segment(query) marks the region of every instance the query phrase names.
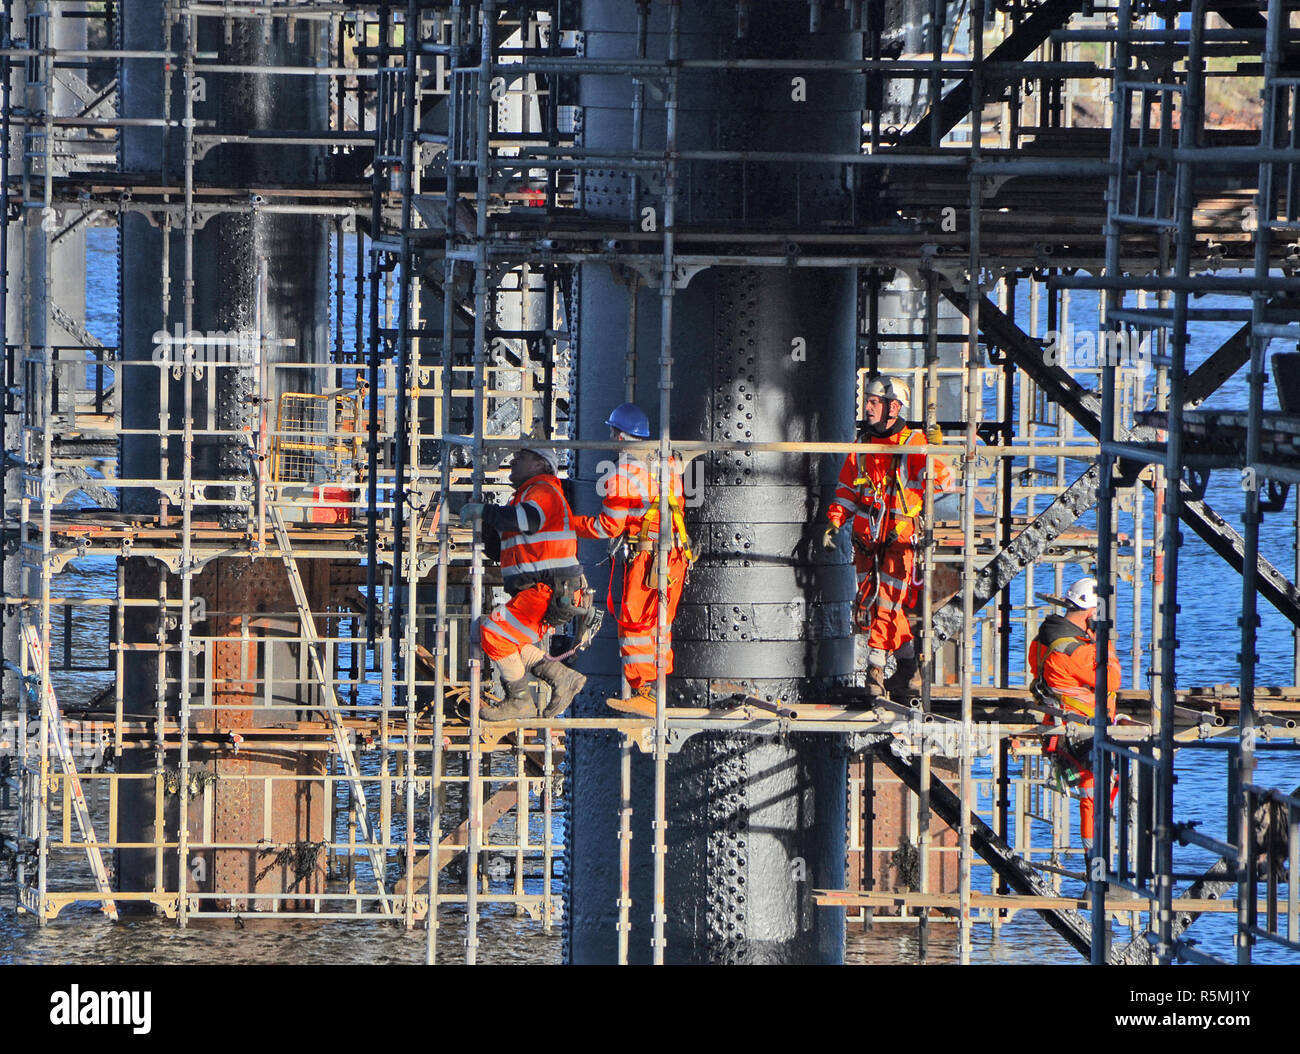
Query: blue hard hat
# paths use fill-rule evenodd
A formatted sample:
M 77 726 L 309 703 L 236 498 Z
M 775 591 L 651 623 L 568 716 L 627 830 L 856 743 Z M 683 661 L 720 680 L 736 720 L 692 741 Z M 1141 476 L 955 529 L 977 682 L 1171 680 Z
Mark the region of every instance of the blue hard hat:
M 634 403 L 624 403 L 613 410 L 605 423 L 610 427 L 637 438 L 648 438 L 650 434 L 648 417 Z

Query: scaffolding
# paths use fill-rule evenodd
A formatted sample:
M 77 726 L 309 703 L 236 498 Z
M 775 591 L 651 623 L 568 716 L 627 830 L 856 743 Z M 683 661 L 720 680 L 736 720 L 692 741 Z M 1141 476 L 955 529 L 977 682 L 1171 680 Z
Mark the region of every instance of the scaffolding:
M 1284 61 L 1300 40 L 1291 3 L 1081 6 L 1068 0 L 969 5 L 958 26 L 936 1 L 922 53 L 898 54 L 880 2 L 847 2 L 862 56 L 827 67 L 866 78 L 861 150 L 833 155 L 679 148 L 673 137 L 681 82 L 720 69 L 797 75 L 797 61 L 681 59 L 675 2 L 664 52 L 616 62 L 588 57 L 572 2 L 243 3 L 168 0 L 157 49 L 126 48 L 119 6 L 5 1 L 0 39 L 5 343 L 5 801 L 19 908 L 44 923 L 75 902 L 151 908 L 180 924 L 241 914 L 394 919 L 428 931 L 427 959 L 447 958 L 439 924 L 464 916 L 464 961 L 477 962 L 483 913 L 504 905 L 550 931 L 563 907 L 554 882 L 569 734 L 600 728 L 618 737 L 622 777 L 618 961 L 628 961 L 632 753 L 655 759 L 652 959 L 665 961 L 668 757 L 696 732 L 837 736 L 853 755 L 845 887 L 817 891 L 816 903 L 878 925 L 957 925 L 959 960 L 970 961 L 975 929 L 1033 909 L 1091 962 L 1220 961 L 1183 935 L 1198 915 L 1234 910 L 1236 961 L 1298 951 L 1296 790 L 1258 782 L 1256 755 L 1295 749 L 1300 693 L 1300 591 L 1262 552 L 1260 521 L 1285 512 L 1300 402 L 1270 341 L 1300 340 L 1297 217 L 1296 81 Z M 654 714 L 482 722 L 478 705 L 491 680 L 472 630 L 499 584 L 479 530 L 454 523 L 459 504 L 509 493 L 495 460 L 541 439 L 570 455 L 611 445 L 577 436 L 574 271 L 606 263 L 631 289 L 625 394 L 635 400 L 637 356 L 657 361 L 659 439 L 627 450 L 658 455 L 665 495 L 671 458 L 789 451 L 837 459 L 870 443 L 693 441 L 670 435 L 674 294 L 703 268 L 854 268 L 858 284 L 857 384 L 881 371 L 904 377 L 917 394 L 915 422 L 949 437 L 916 449 L 959 466 L 956 508 L 927 481 L 917 620 L 924 689 L 914 706 L 865 697 L 851 685 L 813 708 L 736 692 L 729 709 L 671 706 L 661 655 Z M 1028 647 L 1070 564 L 1096 570 L 1103 604 L 1098 653 L 1128 619 L 1126 725 L 1095 728 L 1096 784 L 1118 780 L 1119 807 L 1098 795 L 1092 860 L 1071 843 L 1071 805 L 1040 746 L 1066 725 L 1031 699 Z M 311 216 L 329 239 L 327 354 L 310 361 L 270 328 L 278 261 L 255 269 L 252 316 L 239 332 L 194 332 L 196 233 L 219 217 Z M 90 312 L 55 283 L 80 235 L 131 215 L 164 232 L 156 345 L 147 353 L 97 340 Z M 1241 576 L 1239 686 L 1178 687 L 1180 552 L 1184 524 Z M 726 224 L 695 215 L 695 187 L 721 169 L 743 187 L 763 165 L 789 171 L 794 188 L 810 164 L 840 166 L 846 213 L 833 225 L 791 221 L 755 230 L 746 194 Z M 195 115 L 210 80 L 233 73 L 324 80 L 319 126 L 230 131 Z M 143 121 L 118 105 L 125 62 L 153 64 L 167 89 L 158 125 L 179 157 L 175 182 L 155 185 L 125 165 L 118 140 Z M 327 154 L 322 178 L 293 185 L 213 183 L 202 160 L 248 144 Z M 584 147 L 577 78 L 598 74 L 633 78 L 637 109 L 624 150 Z M 1182 751 L 1227 757 L 1223 838 L 1203 833 L 1176 793 L 1175 758 Z M 234 68 L 209 41 L 293 39 L 311 27 L 323 44 L 314 64 Z M 1257 684 L 1260 594 L 1297 628 L 1292 685 Z M 1207 83 L 1258 77 L 1264 106 L 1238 130 L 1207 118 Z M 1205 500 L 1212 469 L 1242 474 L 1246 514 L 1240 535 Z M 628 217 L 612 220 L 584 208 L 589 182 L 616 174 L 631 186 Z M 219 575 L 257 575 L 280 608 L 227 606 Z M 660 347 L 636 348 L 636 288 L 659 289 Z M 116 889 L 103 853 L 147 855 L 148 889 Z M 1247 364 L 1247 410 L 1198 409 Z M 286 797 L 304 801 L 313 837 L 277 835 Z M 157 472 L 128 472 L 120 450 L 144 439 L 158 444 Z M 125 392 L 157 392 L 157 423 L 130 425 Z M 149 840 L 123 833 L 125 801 L 149 801 Z M 871 816 L 900 787 L 893 840 L 877 840 Z M 234 837 L 221 817 L 229 801 L 260 818 Z M 235 858 L 254 880 L 240 893 L 214 879 Z M 1220 861 L 1189 873 L 1175 848 L 1192 844 Z M 1284 394 L 1279 412 L 1262 409 L 1269 360 Z M 664 116 L 665 140 L 645 142 L 641 117 L 653 107 Z M 896 125 L 900 91 L 922 100 L 918 116 Z M 218 405 L 228 388 L 247 393 L 233 418 Z M 815 1 L 788 4 L 792 18 L 822 18 Z M 1129 923 L 1123 947 L 1095 918 Z M 905 275 L 902 316 L 882 308 Z M 297 758 L 279 773 L 240 759 Z M 660 532 L 660 580 L 666 582 L 670 532 Z M 640 222 L 653 186 L 658 224 Z

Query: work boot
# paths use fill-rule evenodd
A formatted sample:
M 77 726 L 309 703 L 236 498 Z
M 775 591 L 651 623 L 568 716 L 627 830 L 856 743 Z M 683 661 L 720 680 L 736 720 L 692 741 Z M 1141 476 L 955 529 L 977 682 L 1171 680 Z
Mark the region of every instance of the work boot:
M 915 656 L 907 657 L 899 656 L 897 660 L 897 665 L 894 673 L 886 682 L 889 692 L 895 696 L 906 697 L 905 701 L 920 695 L 922 688 L 922 683 L 918 661 Z
M 544 718 L 555 718 L 565 712 L 586 683 L 586 676 L 555 660 L 548 659 L 536 664 L 533 668 L 532 673 L 551 688 L 551 700 L 540 715 Z
M 639 686 L 628 699 L 611 699 L 606 701 L 611 707 L 622 712 L 653 718 L 657 716 L 656 685 L 652 683 Z
M 538 717 L 538 709 L 525 677 L 506 684 L 506 696 L 497 704 L 484 703 L 480 707 L 480 719 L 487 721 L 503 721 Z
M 884 667 L 873 664 L 868 664 L 866 688 L 874 696 L 883 696 L 887 694 Z

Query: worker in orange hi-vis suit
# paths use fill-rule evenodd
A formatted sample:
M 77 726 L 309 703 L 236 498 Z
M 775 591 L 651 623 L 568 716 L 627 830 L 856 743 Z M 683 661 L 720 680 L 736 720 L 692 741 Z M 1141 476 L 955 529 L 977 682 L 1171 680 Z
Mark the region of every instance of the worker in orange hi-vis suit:
M 1095 713 L 1096 641 L 1090 626 L 1098 611 L 1097 580 L 1087 576 L 1072 584 L 1063 598 L 1043 597 L 1068 609 L 1064 616 L 1053 614 L 1044 621 L 1030 647 L 1029 661 L 1036 678 L 1031 686 L 1037 699 L 1070 713 L 1092 719 Z M 1094 774 L 1091 768 L 1092 731 L 1088 725 L 1068 723 L 1066 735 L 1048 737 L 1043 749 L 1055 759 L 1058 771 L 1066 785 L 1079 794 L 1080 835 L 1085 853 L 1090 855 L 1093 847 L 1094 803 Z M 1116 718 L 1116 691 L 1121 687 L 1122 673 L 1112 640 L 1105 670 L 1109 716 L 1112 723 Z M 1055 724 L 1058 719 L 1050 714 L 1044 717 L 1045 724 Z M 1113 804 L 1117 790 L 1117 783 L 1112 779 L 1111 800 Z
M 827 550 L 837 547 L 836 535 L 846 522 L 851 522 L 858 590 L 853 608 L 857 631 L 868 634 L 868 687 L 876 694 L 885 695 L 887 688 L 919 693 L 921 685 L 912 631 L 905 610 L 911 601 L 914 546 L 919 537 L 927 455 L 864 452 L 849 454 L 841 469 L 835 498 L 828 509 L 823 545 Z M 904 446 L 942 443 L 942 435 L 933 427 L 929 434 L 909 428 L 902 416 L 911 396 L 904 381 L 879 377 L 868 382 L 864 403 L 865 419 L 858 430 L 860 442 Z M 951 475 L 944 460 L 932 458 L 936 494 L 952 488 Z M 884 673 L 888 654 L 895 653 L 898 668 L 887 686 Z
M 557 477 L 559 455 L 548 447 L 519 450 L 511 460 L 510 481 L 517 488 L 506 506 L 467 503 L 460 511 L 461 522 L 480 520 L 499 534 L 501 543 L 500 566 L 509 601 L 481 619 L 479 629 L 482 651 L 497 664 L 507 693 L 499 703 L 481 705 L 480 714 L 484 720 L 506 720 L 541 716 L 547 718 L 560 716 L 585 684 L 585 676 L 549 656 L 541 647 L 552 626 L 571 619 L 582 599 L 582 568 L 578 562 L 572 514 Z M 540 713 L 527 685 L 530 672 L 552 688 L 550 704 Z
M 599 484 L 603 504 L 597 516 L 574 516 L 574 529 L 580 538 L 611 541 L 624 539 L 631 551 L 626 557 L 619 600 L 613 598 L 615 572 L 611 570 L 609 608 L 618 623 L 622 673 L 632 693 L 632 703 L 646 712 L 654 712 L 657 673 L 659 593 L 658 559 L 660 475 L 658 457 L 645 460 L 623 452 L 612 472 L 603 475 Z M 668 503 L 673 528 L 672 545 L 668 553 L 666 595 L 666 634 L 662 644 L 665 674 L 673 673 L 671 630 L 692 558 L 682 514 L 684 492 L 681 469 L 674 458 L 671 464 L 671 488 Z M 623 441 L 649 438 L 648 417 L 631 402 L 616 407 L 607 420 L 612 440 Z

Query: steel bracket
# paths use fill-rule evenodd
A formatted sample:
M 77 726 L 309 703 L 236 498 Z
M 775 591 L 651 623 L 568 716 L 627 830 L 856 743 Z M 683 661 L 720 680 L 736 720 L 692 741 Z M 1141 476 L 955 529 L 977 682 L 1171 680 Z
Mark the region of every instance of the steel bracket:
M 966 272 L 964 263 L 944 253 L 945 248 L 933 243 L 923 243 L 920 248 L 919 265 L 921 273 L 933 272 L 939 275 L 953 288 L 960 288 L 965 285 Z
M 615 266 L 634 269 L 642 278 L 646 287 L 657 289 L 662 287 L 663 268 L 652 261 L 642 261 L 638 260 Z M 709 268 L 710 264 L 674 264 L 672 278 L 674 289 L 686 289 L 696 275 Z
M 866 751 L 870 751 L 885 742 L 889 741 L 892 737 L 887 733 L 852 732 L 842 737 L 843 748 L 848 756 L 854 755 Z
M 68 563 L 73 559 L 85 555 L 85 551 L 81 545 L 50 552 L 51 572 L 57 574 L 65 570 Z
M 987 202 L 995 198 L 1005 184 L 1013 177 L 1009 174 L 1003 175 L 986 175 L 981 180 L 980 188 L 981 200 Z M 1011 82 L 1002 82 L 1003 91 Z
M 644 726 L 628 732 L 628 738 L 643 753 L 653 755 L 656 737 L 654 724 L 647 722 Z M 673 754 L 678 753 L 686 741 L 700 732 L 700 729 L 684 729 L 670 725 L 667 729 L 666 742 L 668 753 Z
M 179 551 L 172 554 L 164 555 L 157 553 L 148 554 L 145 558 L 153 561 L 159 565 L 165 570 L 175 574 L 180 574 L 183 556 Z

